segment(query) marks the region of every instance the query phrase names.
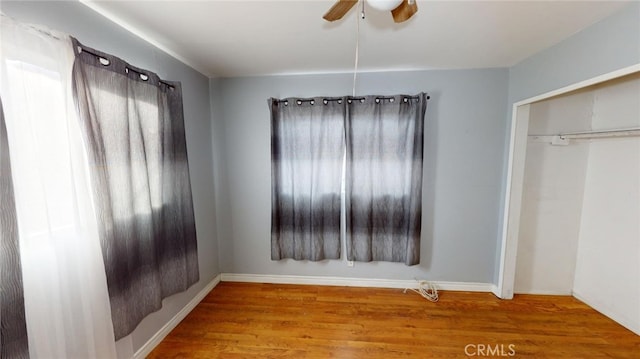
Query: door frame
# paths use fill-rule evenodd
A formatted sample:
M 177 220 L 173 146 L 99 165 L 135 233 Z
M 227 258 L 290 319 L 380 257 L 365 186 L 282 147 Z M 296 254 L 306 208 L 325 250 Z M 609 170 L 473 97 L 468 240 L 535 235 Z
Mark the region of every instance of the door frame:
M 503 224 L 501 239 L 501 249 L 499 263 L 498 281 L 493 292 L 497 297 L 504 299 L 513 299 L 514 290 L 518 243 L 522 197 L 530 108 L 530 104 L 573 91 L 634 73 L 640 72 L 640 63 L 604 74 L 526 99 L 514 103 L 512 109 L 511 126 L 505 195 L 504 199 Z

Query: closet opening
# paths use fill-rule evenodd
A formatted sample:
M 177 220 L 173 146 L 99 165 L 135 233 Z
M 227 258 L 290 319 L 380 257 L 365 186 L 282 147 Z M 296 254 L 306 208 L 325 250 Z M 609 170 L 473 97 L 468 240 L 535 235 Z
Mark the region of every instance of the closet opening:
M 504 299 L 511 299 L 515 293 L 533 294 L 572 295 L 631 330 L 640 335 L 640 212 L 640 65 L 636 65 L 514 104 L 509 158 L 499 279 L 495 294 Z

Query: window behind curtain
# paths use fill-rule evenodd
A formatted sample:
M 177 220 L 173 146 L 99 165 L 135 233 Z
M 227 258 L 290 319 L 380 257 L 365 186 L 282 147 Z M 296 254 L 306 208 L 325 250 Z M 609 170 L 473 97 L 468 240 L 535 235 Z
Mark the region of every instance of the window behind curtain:
M 402 262 L 408 265 L 419 264 L 420 250 L 422 200 L 422 174 L 424 122 L 427 99 L 426 93 L 415 96 L 400 95 L 387 97 L 367 96 L 361 101 L 352 101 L 347 104 L 346 127 L 347 146 L 346 185 L 346 239 L 348 260 Z
M 179 83 L 162 81 L 155 73 L 134 67 L 116 57 L 85 47 L 75 40 L 76 60 L 73 70 L 74 88 L 89 157 L 93 189 L 100 225 L 100 237 L 107 279 L 115 337 L 119 339 L 131 333 L 142 319 L 152 312 L 161 308 L 163 298 L 184 290 L 199 280 L 197 245 L 185 135 L 181 87 Z
M 408 265 L 418 264 L 420 255 L 423 137 L 427 95 L 421 94 L 415 96 L 402 95 L 387 97 L 380 96 L 270 100 L 272 128 L 272 259 L 292 258 L 317 260 L 340 258 L 340 192 L 344 174 L 347 260 L 360 261 L 381 261 L 402 262 Z

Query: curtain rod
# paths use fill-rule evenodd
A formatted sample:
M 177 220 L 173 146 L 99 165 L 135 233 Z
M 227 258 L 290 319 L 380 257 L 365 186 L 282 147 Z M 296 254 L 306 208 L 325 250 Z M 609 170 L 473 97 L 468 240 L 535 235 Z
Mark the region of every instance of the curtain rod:
M 99 59 L 99 60 L 104 66 L 108 66 L 110 63 L 109 59 L 92 51 L 88 50 L 81 46 L 77 46 L 80 51 L 81 52 L 85 52 Z M 146 79 L 141 77 L 143 81 L 147 81 L 149 76 L 147 74 L 140 71 L 134 69 L 128 66 L 125 66 L 125 69 L 128 73 L 128 71 L 132 71 L 140 75 L 143 75 L 147 77 Z M 159 78 L 159 82 L 164 84 L 172 89 L 176 88 L 171 84 Z M 106 61 L 106 64 L 102 61 Z
M 340 103 L 346 98 L 349 103 L 354 100 L 363 102 L 367 98 L 365 97 L 344 96 L 346 97 L 332 98 L 323 98 L 322 100 L 325 105 L 329 102 L 338 101 L 336 102 Z M 395 100 L 395 96 L 379 96 L 375 97 L 376 104 L 383 100 L 388 100 L 392 101 Z M 298 105 L 300 105 L 305 102 L 309 102 L 313 105 L 315 102 L 315 98 L 304 98 L 300 99 L 295 100 Z M 286 105 L 288 105 L 289 100 L 283 99 L 274 99 L 274 102 L 279 103 L 283 103 Z M 413 99 L 414 100 L 419 99 L 419 96 L 402 96 L 405 102 L 409 99 Z M 426 96 L 426 99 L 429 100 L 431 96 Z
M 43 35 L 48 36 L 57 40 L 59 40 L 62 38 L 60 36 L 65 34 L 60 33 L 56 33 L 52 30 L 44 26 L 26 23 L 24 23 L 10 16 L 4 14 L 4 13 L 0 12 L 1 21 L 10 21 L 12 25 L 18 26 L 33 30 L 38 32 Z

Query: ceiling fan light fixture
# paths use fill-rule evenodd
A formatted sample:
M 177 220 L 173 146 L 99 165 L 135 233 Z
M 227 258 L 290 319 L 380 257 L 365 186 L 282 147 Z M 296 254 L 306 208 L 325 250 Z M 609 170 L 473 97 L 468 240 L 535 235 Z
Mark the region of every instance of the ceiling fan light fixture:
M 366 0 L 370 7 L 382 11 L 391 11 L 394 22 L 401 23 L 408 20 L 419 10 L 415 0 Z M 364 0 L 336 0 L 333 5 L 323 16 L 324 19 L 331 22 L 342 19 L 347 12 L 362 1 L 362 17 L 364 20 Z
M 394 9 L 398 7 L 403 1 L 404 0 L 366 0 L 369 5 L 369 6 L 377 10 L 384 11 L 389 11 Z

